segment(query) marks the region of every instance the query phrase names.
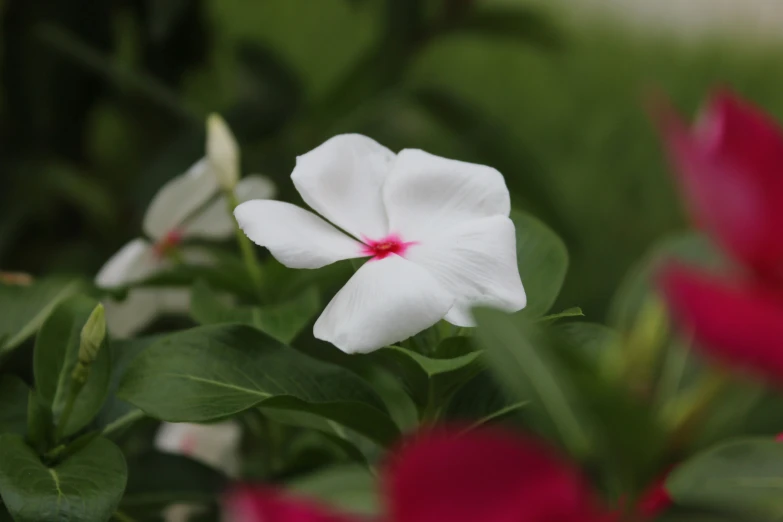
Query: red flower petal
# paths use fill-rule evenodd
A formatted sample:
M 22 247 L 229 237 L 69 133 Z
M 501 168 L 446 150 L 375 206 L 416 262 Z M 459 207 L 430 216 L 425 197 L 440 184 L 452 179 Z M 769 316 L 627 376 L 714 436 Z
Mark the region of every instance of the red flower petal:
M 680 181 L 697 222 L 716 238 L 729 253 L 761 276 L 778 284 L 783 283 L 783 237 L 778 232 L 783 224 L 783 148 L 783 136 L 774 122 L 757 109 L 726 91 L 715 95 L 697 124 L 691 129 L 687 128 L 674 111 L 667 107 L 660 110 L 661 127 L 670 155 L 680 174 Z
M 532 440 L 493 430 L 477 430 L 460 435 L 436 431 L 422 436 L 400 451 L 390 467 L 386 486 L 391 518 L 394 522 L 431 522 L 435 521 L 464 522 L 590 522 L 598 520 L 592 495 L 575 468 L 557 459 L 548 448 Z
M 652 519 L 666 510 L 672 505 L 672 500 L 668 492 L 665 488 L 665 484 L 666 474 L 650 486 L 644 493 L 639 500 L 636 507 L 636 511 L 644 520 Z
M 312 502 L 291 497 L 274 490 L 260 486 L 245 485 L 237 488 L 228 495 L 226 502 L 230 522 L 357 522 L 359 519 L 337 514 Z
M 680 266 L 670 265 L 662 274 L 661 285 L 666 298 L 674 314 L 693 334 L 705 351 L 727 365 L 743 367 L 778 381 L 783 380 L 783 303 L 780 298 L 760 289 L 749 287 L 738 287 Z

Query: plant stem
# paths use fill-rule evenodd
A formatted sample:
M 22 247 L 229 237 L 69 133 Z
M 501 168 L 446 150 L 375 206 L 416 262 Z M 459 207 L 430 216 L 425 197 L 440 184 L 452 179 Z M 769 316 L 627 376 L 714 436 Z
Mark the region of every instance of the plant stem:
M 232 217 L 236 236 L 246 268 L 260 299 L 262 298 L 262 292 L 263 290 L 261 269 L 253 245 L 240 227 L 233 215 L 235 208 L 240 204 L 233 190 L 226 190 L 225 193 L 229 212 Z
M 65 406 L 59 419 L 55 433 L 55 440 L 60 441 L 63 437 L 68 421 L 72 413 L 79 394 L 84 386 L 84 382 L 79 382 L 73 381 L 73 386 L 72 386 Z
M 111 423 L 104 427 L 101 433 L 104 436 L 111 434 L 143 418 L 145 415 L 141 410 L 135 409 L 120 417 Z

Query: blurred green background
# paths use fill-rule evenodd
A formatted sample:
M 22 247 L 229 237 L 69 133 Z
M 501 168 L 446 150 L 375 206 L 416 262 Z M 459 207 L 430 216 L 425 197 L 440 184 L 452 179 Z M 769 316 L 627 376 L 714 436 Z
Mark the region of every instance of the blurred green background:
M 232 125 L 243 148 L 243 171 L 263 173 L 276 179 L 283 198 L 296 199 L 288 178 L 295 158 L 338 132 L 362 132 L 395 149 L 415 147 L 446 156 L 493 165 L 505 174 L 516 206 L 537 214 L 565 238 L 571 254 L 571 269 L 558 306 L 581 306 L 590 320 L 602 320 L 609 297 L 628 266 L 657 238 L 685 223 L 644 106 L 645 93 L 661 88 L 690 113 L 714 84 L 729 84 L 778 116 L 783 116 L 783 48 L 779 43 L 716 37 L 679 44 L 667 34 L 650 31 L 642 35 L 610 19 L 573 17 L 565 4 L 502 0 L 0 0 L 0 96 L 0 268 L 42 274 L 56 271 L 91 275 L 127 240 L 139 234 L 143 211 L 156 189 L 203 155 L 203 120 L 209 112 L 220 111 Z

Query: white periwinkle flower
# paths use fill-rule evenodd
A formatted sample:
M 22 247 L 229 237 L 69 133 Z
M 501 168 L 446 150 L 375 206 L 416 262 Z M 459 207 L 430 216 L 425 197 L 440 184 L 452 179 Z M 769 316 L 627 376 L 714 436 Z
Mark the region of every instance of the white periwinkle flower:
M 196 163 L 184 174 L 174 178 L 163 186 L 150 203 L 143 220 L 143 231 L 149 239 L 139 238 L 132 240 L 107 261 L 96 277 L 96 284 L 103 288 L 117 288 L 141 281 L 171 266 L 174 254 L 189 263 L 210 264 L 212 259 L 201 249 L 180 249 L 180 244 L 187 239 L 219 240 L 229 238 L 234 232 L 234 224 L 221 184 L 226 175 L 216 173 L 217 169 L 233 165 L 237 157 L 236 146 L 228 129 L 220 118 L 211 117 L 208 125 L 207 156 Z M 189 305 L 189 293 L 187 289 L 165 288 L 139 288 L 131 290 L 123 302 L 105 302 L 108 327 L 114 337 L 122 338 L 130 336 L 142 329 L 161 314 L 186 312 Z M 251 174 L 240 180 L 233 189 L 239 201 L 272 198 L 275 193 L 275 186 L 267 177 Z
M 349 353 L 366 353 L 411 336 L 443 319 L 458 326 L 473 326 L 471 307 L 481 304 L 516 312 L 527 304 L 517 265 L 515 230 L 510 218 L 510 195 L 501 174 L 493 168 L 438 157 L 419 150 L 402 150 L 398 155 L 365 136 L 341 134 L 299 158 L 291 177 L 304 202 L 335 225 L 295 205 L 277 201 L 252 201 L 241 204 L 234 210 L 238 222 L 251 241 L 268 248 L 275 258 L 290 268 L 318 268 L 343 259 L 370 257 L 326 307 L 314 326 L 314 335 Z
M 240 462 L 239 455 L 239 446 L 241 438 L 241 429 L 238 423 L 230 421 L 213 424 L 170 423 L 162 423 L 155 437 L 155 447 L 162 452 L 183 455 L 222 471 L 232 478 L 238 475 Z
M 228 421 L 215 424 L 204 425 L 185 423 L 162 423 L 155 437 L 155 447 L 162 452 L 186 456 L 223 472 L 228 476 L 234 478 L 238 476 L 240 467 L 240 455 L 241 429 L 238 423 L 233 421 Z M 186 504 L 174 504 L 166 508 L 164 515 L 165 522 L 185 522 L 204 510 L 202 506 Z

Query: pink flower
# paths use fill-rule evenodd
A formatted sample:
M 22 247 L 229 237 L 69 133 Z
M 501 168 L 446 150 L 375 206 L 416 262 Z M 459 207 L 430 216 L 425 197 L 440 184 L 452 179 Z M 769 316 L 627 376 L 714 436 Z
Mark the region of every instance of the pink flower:
M 550 449 L 536 440 L 492 429 L 482 429 L 458 435 L 444 431 L 434 431 L 413 439 L 393 456 L 382 479 L 387 514 L 381 519 L 390 522 L 610 522 L 617 516 L 602 509 L 593 492 L 576 467 L 563 460 Z M 323 509 L 315 504 L 272 492 L 262 487 L 245 486 L 233 492 L 228 502 L 232 522 L 357 522 L 358 518 Z
M 783 134 L 777 124 L 756 108 L 728 92 L 722 91 L 714 95 L 695 126 L 688 128 L 671 109 L 664 110 L 661 120 L 664 140 L 678 172 L 680 184 L 696 221 L 732 256 L 755 275 L 767 282 L 778 284 L 783 282 L 783 212 Z
M 726 365 L 738 366 L 777 380 L 783 378 L 783 226 L 783 134 L 775 123 L 757 109 L 726 92 L 715 95 L 698 124 L 693 128 L 687 128 L 672 111 L 667 109 L 662 119 L 664 138 L 678 171 L 682 187 L 696 221 L 745 269 L 735 276 L 713 277 L 685 267 L 672 265 L 662 271 L 660 285 L 674 315 L 710 355 Z

